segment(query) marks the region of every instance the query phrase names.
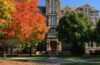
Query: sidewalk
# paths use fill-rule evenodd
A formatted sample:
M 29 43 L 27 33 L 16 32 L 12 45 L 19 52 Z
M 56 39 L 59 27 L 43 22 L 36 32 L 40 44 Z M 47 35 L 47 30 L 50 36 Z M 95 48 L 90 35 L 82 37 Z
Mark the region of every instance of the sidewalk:
M 47 65 L 60 65 L 62 63 L 73 63 L 77 62 L 82 63 L 100 63 L 100 62 L 89 62 L 86 60 L 80 60 L 68 59 L 56 58 L 52 58 L 42 59 L 30 58 L 12 58 L 10 59 L 17 60 L 28 62 L 33 62 L 42 64 Z

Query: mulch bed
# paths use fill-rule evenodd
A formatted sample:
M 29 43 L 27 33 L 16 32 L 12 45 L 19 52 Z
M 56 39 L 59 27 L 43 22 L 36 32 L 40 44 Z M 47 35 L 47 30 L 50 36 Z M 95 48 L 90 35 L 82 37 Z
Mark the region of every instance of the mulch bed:
M 25 62 L 18 61 L 6 60 L 0 60 L 0 65 L 47 65 L 45 64 L 37 63 Z

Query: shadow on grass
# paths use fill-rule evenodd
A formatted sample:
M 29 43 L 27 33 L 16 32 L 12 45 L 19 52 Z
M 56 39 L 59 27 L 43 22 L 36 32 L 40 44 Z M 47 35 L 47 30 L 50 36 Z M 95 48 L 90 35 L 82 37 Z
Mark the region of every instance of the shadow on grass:
M 100 63 L 66 63 L 64 64 L 60 64 L 63 65 L 100 65 Z

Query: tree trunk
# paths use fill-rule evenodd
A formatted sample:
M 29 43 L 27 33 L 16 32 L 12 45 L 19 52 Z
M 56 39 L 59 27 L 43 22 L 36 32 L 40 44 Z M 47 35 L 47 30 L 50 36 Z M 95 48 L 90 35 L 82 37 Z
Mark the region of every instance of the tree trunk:
M 10 48 L 11 54 L 13 54 L 13 48 Z
M 30 56 L 32 56 L 32 45 L 30 48 Z
M 4 59 L 6 59 L 6 49 L 5 51 L 4 49 L 3 54 Z

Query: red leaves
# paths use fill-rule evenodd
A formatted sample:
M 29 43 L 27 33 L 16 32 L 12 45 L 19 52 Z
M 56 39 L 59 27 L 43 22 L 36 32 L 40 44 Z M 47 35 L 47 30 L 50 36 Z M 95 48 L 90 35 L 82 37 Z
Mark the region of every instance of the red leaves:
M 34 40 L 35 41 L 44 40 L 45 36 L 45 34 L 46 34 L 48 30 L 46 24 L 46 19 L 40 12 L 39 14 L 39 10 L 38 6 L 39 0 L 20 0 L 20 2 L 18 1 L 13 2 L 15 3 L 16 10 L 15 12 L 11 14 L 12 18 L 14 19 L 12 23 L 11 21 L 10 23 L 7 21 L 0 19 L 0 24 L 4 23 L 7 24 L 8 24 L 8 26 L 3 28 L 2 31 L 6 34 L 8 38 L 12 38 L 16 36 L 17 38 L 18 36 L 21 41 L 29 40 L 28 41 Z
M 15 35 L 15 33 L 13 29 L 11 28 L 3 28 L 2 31 L 6 34 L 8 34 L 6 35 L 10 38 L 13 38 Z
M 48 30 L 46 24 L 46 19 L 44 15 L 43 17 L 43 15 L 39 13 L 39 9 L 38 6 L 39 0 L 20 0 L 20 1 L 19 3 L 19 0 L 14 2 L 15 3 L 16 11 L 13 13 L 11 15 L 13 19 L 13 22 L 10 22 L 10 23 L 7 21 L 0 19 L 0 24 L 5 23 L 4 26 L 7 22 L 8 26 L 3 28 L 2 31 L 6 34 L 8 38 L 12 38 L 16 36 L 16 37 L 20 37 L 18 38 L 22 41 L 28 40 L 29 41 L 33 40 L 34 41 L 44 40 L 45 36 L 45 34 L 46 34 Z
M 13 19 L 14 17 L 15 19 L 13 23 L 13 27 L 16 32 L 17 37 L 19 37 L 21 41 L 25 41 L 26 37 L 29 41 L 32 40 L 36 41 L 39 40 L 43 40 L 45 37 L 45 35 L 47 31 L 46 23 L 46 19 L 43 15 L 39 13 L 39 9 L 38 6 L 39 0 L 25 0 L 27 1 L 19 2 L 15 2 L 16 10 L 17 8 L 16 13 L 15 11 L 12 15 Z

